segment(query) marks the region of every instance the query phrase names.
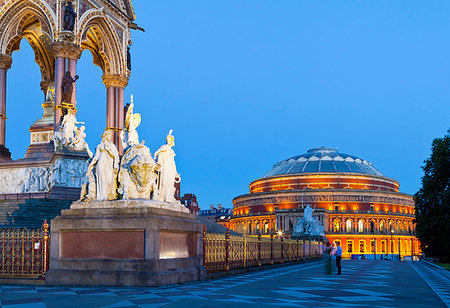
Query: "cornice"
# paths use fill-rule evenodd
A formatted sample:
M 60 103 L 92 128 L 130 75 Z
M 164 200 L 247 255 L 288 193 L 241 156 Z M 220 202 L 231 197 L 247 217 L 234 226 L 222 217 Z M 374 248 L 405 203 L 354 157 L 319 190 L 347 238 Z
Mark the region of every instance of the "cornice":
M 127 86 L 128 82 L 128 77 L 120 75 L 104 75 L 102 78 L 103 82 L 107 88 L 110 87 L 117 87 L 124 88 Z

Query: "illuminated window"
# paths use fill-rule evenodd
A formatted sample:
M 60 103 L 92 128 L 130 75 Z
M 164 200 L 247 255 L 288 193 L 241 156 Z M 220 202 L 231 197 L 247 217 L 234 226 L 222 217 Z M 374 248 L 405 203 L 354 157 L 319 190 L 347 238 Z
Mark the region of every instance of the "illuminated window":
M 353 251 L 353 246 L 352 248 L 353 242 L 352 240 L 347 240 L 347 251 L 348 253 L 352 253 Z
M 371 252 L 374 253 L 375 251 L 375 241 L 373 240 L 371 240 Z
M 381 221 L 380 224 L 380 232 L 383 233 L 384 233 L 384 221 Z
M 259 233 L 260 229 L 260 224 L 258 223 L 260 222 L 256 223 L 256 233 Z
M 386 252 L 386 242 L 387 241 L 383 240 L 381 242 L 381 252 L 384 253 Z
M 349 218 L 346 222 L 346 231 L 347 233 L 351 233 L 352 231 L 352 222 Z
M 364 231 L 364 224 L 363 220 L 359 220 L 358 225 L 358 231 L 359 233 L 363 233 Z
M 334 227 L 333 231 L 335 232 L 339 232 L 340 224 L 339 220 L 335 220 L 334 223 Z
M 264 233 L 267 234 L 269 229 L 269 225 L 268 222 L 265 222 L 264 227 Z
M 360 240 L 359 245 L 359 252 L 361 253 L 365 253 L 365 242 L 362 240 Z

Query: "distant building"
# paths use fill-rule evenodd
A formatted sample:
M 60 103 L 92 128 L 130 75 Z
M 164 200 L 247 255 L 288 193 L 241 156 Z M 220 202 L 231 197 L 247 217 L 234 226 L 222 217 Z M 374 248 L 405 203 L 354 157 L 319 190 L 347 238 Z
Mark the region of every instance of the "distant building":
M 180 202 L 190 210 L 190 213 L 197 215 L 199 215 L 200 208 L 199 208 L 197 200 L 196 195 L 191 193 L 187 193 L 182 197 L 180 198 Z
M 250 183 L 249 194 L 238 196 L 233 200 L 233 215 L 229 222 L 230 229 L 246 234 L 269 234 L 282 231 L 287 237 L 291 235 L 298 219 L 303 216 L 304 208 L 308 204 L 315 208 L 314 215 L 324 227 L 325 234 L 330 242 L 339 242 L 343 250 L 343 256 L 379 254 L 401 257 L 420 254 L 419 242 L 415 236 L 414 209 L 413 196 L 399 191 L 399 184 L 396 180 L 386 177 L 369 162 L 352 155 L 348 155 L 331 148 L 315 148 L 306 153 L 278 162 L 265 176 Z
M 233 213 L 233 209 L 231 208 L 223 208 L 221 204 L 218 204 L 217 208 L 214 207 L 214 205 L 211 205 L 209 210 L 200 210 L 200 212 L 199 216 L 206 217 L 209 219 L 214 221 L 226 227 L 227 228 L 229 228 L 230 219 Z

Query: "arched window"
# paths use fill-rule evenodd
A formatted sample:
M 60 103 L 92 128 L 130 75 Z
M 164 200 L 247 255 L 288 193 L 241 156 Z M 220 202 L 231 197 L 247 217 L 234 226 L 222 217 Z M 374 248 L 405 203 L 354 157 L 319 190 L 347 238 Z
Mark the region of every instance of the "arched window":
M 248 234 L 252 234 L 252 224 L 253 223 L 249 222 L 248 227 Z
M 351 233 L 352 231 L 352 222 L 349 218 L 346 222 L 346 231 L 347 233 Z
M 256 224 L 256 233 L 255 231 L 256 234 L 260 233 L 260 225 L 258 221 Z
M 384 220 L 380 221 L 380 233 L 384 233 L 384 221 L 382 221 Z
M 269 225 L 267 221 L 264 223 L 264 233 L 267 234 L 269 229 Z
M 338 220 L 334 220 L 333 229 L 333 231 L 337 233 L 338 231 L 339 233 L 340 227 L 340 221 Z
M 375 232 L 375 225 L 374 221 L 371 221 L 370 224 L 370 232 L 373 233 Z
M 358 221 L 358 231 L 359 233 L 363 233 L 364 231 L 364 222 L 362 219 Z

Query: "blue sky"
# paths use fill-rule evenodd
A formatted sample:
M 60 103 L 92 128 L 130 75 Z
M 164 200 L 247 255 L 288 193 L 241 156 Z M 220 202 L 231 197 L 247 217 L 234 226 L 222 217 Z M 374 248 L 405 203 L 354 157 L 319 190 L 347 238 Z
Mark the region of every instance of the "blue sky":
M 400 182 L 400 191 L 413 194 L 419 188 L 423 161 L 429 156 L 432 138 L 444 136 L 450 124 L 450 2 L 396 1 L 272 1 L 257 0 L 237 1 L 137 1 L 133 1 L 138 24 L 146 29 L 145 33 L 133 31 L 132 61 L 133 73 L 125 95 L 135 94 L 135 112 L 141 113 L 143 121 L 137 131 L 153 153 L 164 141 L 169 129 L 173 128 L 176 141 L 176 162 L 182 177 L 182 193 L 195 192 L 202 209 L 220 203 L 229 208 L 234 197 L 248 192 L 248 184 L 261 176 L 278 161 L 302 153 L 313 147 L 337 147 L 341 152 L 355 155 L 370 161 L 387 176 Z M 15 159 L 22 158 L 29 144 L 29 126 L 42 115 L 43 94 L 40 90 L 40 73 L 30 46 L 23 40 L 20 51 L 13 53 L 13 65 L 8 74 L 7 113 L 7 144 Z M 84 51 L 78 66 L 79 80 L 77 84 L 78 120 L 87 122 L 87 142 L 94 149 L 105 126 L 106 90 L 101 82 L 102 70 L 93 64 L 90 52 Z

